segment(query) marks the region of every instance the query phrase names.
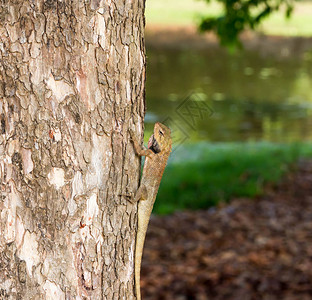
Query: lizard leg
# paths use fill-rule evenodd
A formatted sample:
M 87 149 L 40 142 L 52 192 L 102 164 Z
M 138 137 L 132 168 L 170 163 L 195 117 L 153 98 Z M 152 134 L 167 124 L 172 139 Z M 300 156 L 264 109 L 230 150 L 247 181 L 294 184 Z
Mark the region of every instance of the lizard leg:
M 145 185 L 141 185 L 138 189 L 135 194 L 132 192 L 128 192 L 127 190 L 125 194 L 119 194 L 119 196 L 122 196 L 126 198 L 129 202 L 134 203 L 135 203 L 139 201 L 146 200 L 148 199 L 148 193 L 147 189 Z
M 137 154 L 137 155 L 142 156 L 146 156 L 150 157 L 154 154 L 152 150 L 144 148 L 141 147 L 133 131 L 131 129 L 130 131 L 130 135 L 134 145 L 135 150 Z
M 141 185 L 138 189 L 134 197 L 134 202 L 140 201 L 143 200 L 147 200 L 148 198 L 148 191 L 145 185 Z

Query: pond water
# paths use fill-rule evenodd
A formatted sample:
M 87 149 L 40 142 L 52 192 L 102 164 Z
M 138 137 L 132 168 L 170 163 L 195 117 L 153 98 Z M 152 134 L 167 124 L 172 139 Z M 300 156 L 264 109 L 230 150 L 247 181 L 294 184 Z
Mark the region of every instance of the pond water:
M 185 141 L 197 142 L 202 140 L 215 141 L 258 141 L 291 142 L 312 140 L 312 51 L 307 51 L 298 55 L 287 55 L 287 48 L 284 56 L 280 53 L 275 55 L 246 50 L 231 54 L 224 49 L 197 50 L 157 49 L 147 51 L 147 71 L 146 94 L 147 109 L 146 118 L 146 131 L 152 131 L 152 124 L 156 121 L 164 121 L 173 129 L 175 143 L 181 143 Z

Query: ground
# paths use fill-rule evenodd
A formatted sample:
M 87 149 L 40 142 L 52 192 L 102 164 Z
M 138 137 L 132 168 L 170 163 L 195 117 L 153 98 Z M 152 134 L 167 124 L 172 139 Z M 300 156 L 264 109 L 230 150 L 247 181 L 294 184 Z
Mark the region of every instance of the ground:
M 266 195 L 257 199 L 235 199 L 228 205 L 203 211 L 189 212 L 179 212 L 165 217 L 153 216 L 151 220 L 146 242 L 142 268 L 142 285 L 143 299 L 194 299 L 198 300 L 211 299 L 251 300 L 266 299 L 301 300 L 312 299 L 312 162 L 300 162 L 297 171 L 290 175 L 279 185 L 267 188 Z
M 166 50 L 173 49 L 204 50 L 214 48 L 220 48 L 217 37 L 211 32 L 200 34 L 194 26 L 171 26 L 151 25 L 146 28 L 145 34 L 147 50 L 152 49 Z M 286 37 L 282 35 L 265 35 L 256 32 L 246 31 L 241 36 L 241 41 L 244 49 L 256 51 L 264 55 L 272 55 L 287 58 L 294 56 L 299 55 L 311 50 L 312 39 L 311 37 L 299 36 Z

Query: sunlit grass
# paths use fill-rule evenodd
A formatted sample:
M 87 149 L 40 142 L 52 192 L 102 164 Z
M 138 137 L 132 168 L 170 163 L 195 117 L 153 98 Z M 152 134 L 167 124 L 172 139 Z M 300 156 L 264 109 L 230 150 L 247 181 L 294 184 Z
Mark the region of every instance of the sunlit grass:
M 168 25 L 194 25 L 199 19 L 202 15 L 209 16 L 216 16 L 220 14 L 222 10 L 220 4 L 215 2 L 208 5 L 205 1 L 195 0 L 146 0 L 146 9 L 145 13 L 146 17 L 147 25 L 153 24 Z
M 146 0 L 146 14 L 147 26 L 156 24 L 159 25 L 170 26 L 175 25 L 194 26 L 199 23 L 201 16 L 218 16 L 222 13 L 222 8 L 220 4 L 214 1 L 210 2 L 209 4 L 204 1 L 196 0 Z M 312 10 L 312 2 L 306 1 L 301 1 L 295 3 L 295 9 L 290 19 L 286 19 L 283 10 L 276 12 L 271 15 L 262 23 L 258 29 L 258 31 L 268 34 L 291 36 L 312 36 L 312 30 L 311 14 Z
M 312 36 L 312 21 L 311 23 L 312 2 L 301 2 L 296 4 L 299 9 L 295 10 L 293 15 L 288 19 L 286 19 L 282 12 L 275 12 L 260 26 L 258 31 L 260 31 L 266 34 L 276 35 L 293 36 Z
M 312 144 L 277 144 L 260 142 L 256 143 L 222 143 L 218 144 L 206 143 L 200 143 L 181 147 L 173 153 L 173 156 L 168 165 L 163 178 L 155 206 L 154 212 L 161 214 L 166 214 L 171 213 L 177 210 L 192 209 L 204 209 L 215 205 L 221 201 L 228 201 L 232 198 L 237 197 L 254 197 L 263 193 L 266 184 L 279 182 L 285 174 L 290 171 L 295 162 L 301 158 L 312 157 Z

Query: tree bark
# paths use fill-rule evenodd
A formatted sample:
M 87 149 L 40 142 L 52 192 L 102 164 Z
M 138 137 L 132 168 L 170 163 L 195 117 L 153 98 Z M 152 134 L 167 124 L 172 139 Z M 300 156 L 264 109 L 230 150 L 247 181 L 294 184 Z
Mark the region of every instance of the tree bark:
M 0 178 L 1 182 L 0 217 L 0 299 L 134 299 L 133 262 L 137 207 L 129 203 L 123 195 L 136 190 L 139 178 L 140 164 L 129 138 L 128 129 L 133 126 L 139 134 L 143 133 L 145 68 L 145 53 L 143 36 L 144 24 L 144 0 L 81 0 L 36 0 L 18 1 L 0 0 Z

